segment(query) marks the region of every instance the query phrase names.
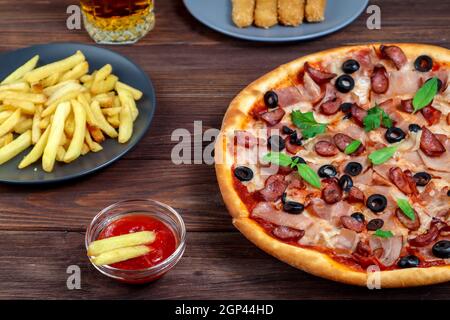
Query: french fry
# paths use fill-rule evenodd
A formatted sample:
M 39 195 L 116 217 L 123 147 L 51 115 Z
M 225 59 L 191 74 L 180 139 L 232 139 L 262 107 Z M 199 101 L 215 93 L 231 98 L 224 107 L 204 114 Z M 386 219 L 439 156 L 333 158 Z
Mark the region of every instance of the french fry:
M 130 92 L 135 100 L 139 100 L 142 98 L 143 94 L 141 91 L 133 87 L 119 81 L 118 80 L 115 87 L 116 91 L 122 90 L 126 90 Z
M 57 84 L 61 75 L 61 73 L 60 72 L 56 72 L 46 78 L 41 80 L 39 83 L 40 84 L 45 88 L 53 86 Z
M 11 133 L 9 133 L 0 138 L 0 148 L 8 144 L 13 141 L 14 137 L 15 136 Z
M 90 150 L 90 151 L 94 152 L 98 152 L 104 149 L 103 148 L 100 144 L 99 144 L 92 140 L 92 138 L 88 130 L 86 130 L 85 135 L 85 142 L 88 146 Z
M 91 104 L 91 109 L 94 116 L 98 124 L 97 128 L 98 127 L 110 137 L 115 139 L 118 135 L 117 131 L 108 123 L 103 114 L 100 107 L 99 102 L 94 100 Z
M 40 122 L 39 127 L 41 130 L 44 130 L 49 126 L 51 118 L 50 116 L 42 118 L 41 118 Z
M 66 135 L 70 138 L 72 138 L 74 133 L 75 127 L 74 117 L 73 113 L 70 113 L 70 114 L 66 121 L 64 131 Z
M 112 71 L 112 66 L 109 64 L 107 64 L 105 65 L 95 73 L 94 78 L 94 83 L 97 83 L 104 80 L 110 75 Z
M 103 253 L 113 250 L 126 247 L 130 247 L 147 244 L 150 244 L 154 242 L 156 238 L 155 232 L 151 231 L 141 231 L 118 236 L 111 237 L 95 241 L 90 244 L 88 248 L 87 254 L 90 256 L 97 256 Z
M 118 81 L 118 77 L 114 75 L 109 75 L 106 79 L 98 82 L 94 82 L 91 87 L 90 90 L 92 93 L 96 95 L 108 92 L 114 89 L 115 85 Z
M 44 94 L 30 93 L 19 92 L 11 91 L 3 91 L 1 92 L 0 93 L 0 100 L 10 99 L 23 100 L 28 101 L 39 104 L 41 103 L 45 103 L 47 100 L 46 96 Z
M 33 70 L 24 75 L 25 80 L 30 83 L 34 83 L 39 81 L 55 73 L 60 72 L 64 72 L 69 70 L 85 60 L 85 57 L 81 51 L 77 51 L 74 55 L 59 61 L 51 63 Z
M 31 146 L 31 130 L 28 130 L 17 138 L 11 142 L 1 148 L 0 149 L 0 165 L 1 165 L 13 158 L 25 150 L 30 146 Z
M 18 167 L 20 169 L 22 169 L 30 165 L 40 159 L 43 153 L 49 137 L 50 131 L 51 126 L 48 126 L 47 128 L 41 136 L 38 141 L 34 146 L 32 150 L 23 158 Z
M 123 105 L 120 114 L 119 137 L 118 138 L 119 143 L 125 143 L 131 138 L 133 131 L 133 119 L 132 114 L 130 108 L 127 104 Z
M 121 248 L 106 252 L 95 257 L 91 258 L 93 263 L 96 265 L 108 265 L 145 255 L 151 251 L 149 247 L 141 245 L 142 246 L 137 246 L 131 247 Z
M 74 116 L 74 120 L 75 126 L 71 142 L 69 148 L 68 148 L 64 158 L 64 162 L 68 163 L 73 161 L 79 157 L 83 150 L 84 143 L 86 132 L 86 114 L 85 110 L 82 105 L 75 100 L 72 100 L 71 103 Z
M 109 116 L 109 117 L 120 114 L 121 108 L 122 107 L 113 107 L 109 108 L 104 108 L 103 107 L 102 112 L 105 116 Z
M 33 120 L 29 118 L 27 118 L 21 117 L 19 121 L 14 128 L 14 132 L 21 134 L 27 131 L 32 129 Z
M 84 83 L 91 81 L 93 81 L 93 79 L 92 75 L 91 75 L 85 74 L 87 75 L 83 75 L 80 79 L 81 82 Z
M 65 101 L 70 100 L 78 96 L 78 94 L 84 90 L 84 87 L 78 83 L 73 83 L 71 82 L 59 88 L 51 95 L 45 104 L 50 105 L 55 103 L 59 103 Z
M 66 144 L 69 140 L 64 132 L 65 131 L 63 131 L 59 145 L 62 146 Z
M 137 108 L 136 104 L 130 92 L 125 90 L 119 89 L 118 93 L 120 101 L 122 106 L 125 105 L 127 105 L 130 109 L 132 116 L 133 122 L 138 116 L 139 112 Z
M 77 84 L 79 83 L 75 80 L 68 80 L 66 81 L 57 83 L 51 86 L 45 87 L 43 91 L 44 94 L 48 96 L 50 96 L 52 95 L 61 88 L 69 84 Z
M 84 143 L 81 150 L 81 155 L 83 156 L 90 152 L 90 148 L 88 147 L 86 143 Z
M 20 109 L 18 109 L 0 125 L 0 137 L 14 130 L 14 128 L 18 123 L 20 121 L 21 113 Z
M 11 106 L 15 108 L 19 108 L 21 109 L 23 113 L 27 114 L 32 115 L 35 113 L 36 109 L 36 107 L 34 103 L 29 101 L 13 99 L 6 99 L 3 101 L 5 105 L 7 105 Z
M 107 117 L 107 120 L 111 125 L 113 127 L 116 129 L 118 129 L 120 125 L 120 119 L 119 114 L 115 114 L 117 115 Z
M 86 95 L 80 94 L 77 99 L 76 103 L 80 103 L 83 107 L 85 109 L 86 115 L 86 120 L 89 125 L 98 127 L 98 124 L 92 111 L 89 103 L 85 96 Z
M 14 111 L 10 110 L 2 110 L 4 111 L 0 111 L 0 124 L 1 124 L 12 115 Z
M 39 60 L 39 55 L 36 55 L 28 61 L 23 65 L 17 69 L 2 81 L 1 84 L 7 84 L 12 83 L 22 78 L 25 74 L 29 72 L 35 68 Z
M 108 108 L 112 107 L 114 103 L 114 99 L 115 95 L 114 92 L 108 92 L 110 93 L 106 93 L 100 94 L 94 97 L 93 99 L 98 101 L 101 107 L 104 108 Z
M 63 146 L 59 146 L 56 154 L 56 161 L 61 162 L 65 161 L 64 160 L 65 155 L 66 151 Z
M 33 93 L 43 93 L 44 86 L 39 82 L 40 83 L 35 83 L 31 85 L 30 91 Z
M 29 84 L 25 82 L 16 82 L 14 83 L 0 85 L 0 91 L 18 91 L 25 92 L 29 90 L 30 88 Z
M 38 142 L 41 136 L 41 130 L 40 128 L 41 114 L 44 106 L 40 105 L 38 107 L 37 105 L 36 111 L 33 117 L 32 132 L 32 143 L 35 144 Z
M 88 124 L 88 129 L 91 136 L 95 142 L 100 143 L 104 141 L 105 141 L 105 137 L 100 129 L 97 127 L 89 126 Z
M 53 119 L 46 147 L 45 147 L 42 160 L 42 165 L 45 172 L 52 172 L 56 158 L 56 155 L 62 139 L 64 132 L 64 125 L 67 118 L 70 112 L 70 102 L 61 102 L 58 106 L 55 112 L 54 119 Z
M 74 67 L 73 69 L 68 71 L 61 77 L 60 81 L 73 80 L 77 80 L 81 78 L 82 76 L 87 74 L 89 70 L 89 65 L 87 61 L 84 61 Z

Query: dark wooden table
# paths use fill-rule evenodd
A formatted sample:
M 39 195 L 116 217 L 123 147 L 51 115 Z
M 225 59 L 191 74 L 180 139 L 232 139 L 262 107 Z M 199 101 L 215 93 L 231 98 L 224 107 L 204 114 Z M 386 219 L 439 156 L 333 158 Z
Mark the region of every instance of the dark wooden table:
M 203 120 L 203 130 L 220 127 L 222 117 L 231 99 L 248 83 L 279 65 L 302 55 L 341 45 L 379 41 L 422 42 L 450 47 L 449 28 L 450 2 L 442 0 L 424 0 L 370 1 L 381 6 L 382 30 L 367 30 L 365 14 L 344 30 L 322 38 L 306 42 L 270 45 L 232 39 L 208 29 L 190 16 L 180 0 L 162 0 L 156 2 L 157 22 L 155 30 L 136 45 L 110 48 L 130 57 L 150 75 L 156 87 L 158 105 L 151 129 L 135 149 L 118 162 L 96 174 L 61 185 L 40 187 L 24 187 L 0 185 L 0 298 L 95 299 L 198 299 L 202 298 L 239 299 L 328 299 L 333 298 L 356 299 L 364 298 L 391 299 L 411 298 L 428 299 L 449 298 L 450 283 L 421 288 L 375 291 L 338 284 L 312 276 L 278 261 L 255 247 L 233 228 L 219 192 L 213 167 L 206 165 L 173 165 L 170 158 L 172 148 L 171 133 L 176 128 L 185 128 L 193 132 L 194 121 Z M 114 282 L 98 273 L 86 259 L 84 244 L 84 232 L 92 217 L 101 209 L 114 202 L 130 198 L 152 198 L 167 203 L 180 211 L 188 227 L 187 249 L 183 258 L 173 271 L 155 283 L 143 286 L 130 286 Z M 63 0 L 33 1 L 29 0 L 13 1 L 0 0 L 0 52 L 40 43 L 62 41 L 93 43 L 83 30 L 71 31 L 66 28 L 66 7 L 77 1 Z M 67 290 L 66 285 L 66 267 L 77 264 L 81 269 L 81 290 Z

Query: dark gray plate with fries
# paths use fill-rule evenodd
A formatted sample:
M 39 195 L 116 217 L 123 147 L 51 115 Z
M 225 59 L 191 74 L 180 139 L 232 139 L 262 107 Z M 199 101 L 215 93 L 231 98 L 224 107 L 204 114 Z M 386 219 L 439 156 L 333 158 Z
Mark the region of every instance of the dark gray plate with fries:
M 133 148 L 145 134 L 149 127 L 155 111 L 156 101 L 155 92 L 151 81 L 142 69 L 124 56 L 104 48 L 76 43 L 52 43 L 42 45 L 38 45 L 0 54 L 0 182 L 19 184 L 38 184 L 59 182 L 83 176 L 107 166 L 120 158 Z M 38 65 L 32 58 L 39 54 Z M 16 70 L 30 60 L 22 69 Z M 19 169 L 19 163 L 25 168 Z

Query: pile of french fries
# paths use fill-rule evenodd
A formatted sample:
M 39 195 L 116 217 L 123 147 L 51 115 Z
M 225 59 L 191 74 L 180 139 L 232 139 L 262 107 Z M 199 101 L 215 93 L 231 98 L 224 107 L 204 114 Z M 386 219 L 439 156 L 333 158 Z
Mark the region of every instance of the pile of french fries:
M 151 248 L 147 246 L 154 242 L 156 238 L 156 233 L 153 231 L 142 231 L 98 240 L 91 243 L 88 248 L 87 254 L 95 265 L 108 265 L 145 255 L 151 251 Z
M 119 143 L 126 143 L 133 135 L 133 124 L 139 113 L 136 103 L 143 95 L 141 91 L 119 81 L 118 77 L 112 74 L 112 66 L 108 64 L 90 74 L 88 61 L 80 50 L 75 54 L 62 60 L 36 68 L 40 56 L 35 56 L 3 80 L 0 84 L 0 165 L 10 160 L 31 146 L 31 151 L 23 158 L 18 167 L 22 169 L 29 166 L 42 158 L 42 169 L 47 172 L 52 172 L 56 161 L 65 163 L 69 163 L 90 152 L 98 152 L 103 149 L 101 145 L 106 137 L 117 138 Z

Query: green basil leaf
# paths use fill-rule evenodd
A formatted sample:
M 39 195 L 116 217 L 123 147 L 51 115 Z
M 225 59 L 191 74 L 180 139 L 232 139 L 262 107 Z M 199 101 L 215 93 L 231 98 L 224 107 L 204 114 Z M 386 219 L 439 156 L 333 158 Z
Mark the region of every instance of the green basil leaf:
M 321 186 L 320 178 L 319 177 L 315 171 L 307 165 L 303 163 L 301 163 L 297 165 L 297 167 L 298 171 L 303 180 L 304 180 L 314 187 L 316 188 L 320 188 Z
M 362 144 L 361 141 L 357 140 L 353 140 L 349 145 L 348 144 L 344 151 L 345 154 L 350 154 L 356 151 L 360 146 Z
M 318 123 L 314 117 L 313 112 L 307 112 L 303 113 L 298 110 L 296 110 L 291 113 L 291 119 L 294 124 L 295 125 L 302 130 L 302 136 L 305 138 L 311 138 L 326 131 L 326 124 Z
M 383 110 L 382 111 L 382 122 L 383 126 L 387 128 L 391 128 L 393 126 L 393 122 L 392 120 L 387 113 Z
M 415 219 L 414 209 L 412 207 L 408 201 L 409 200 L 403 199 L 397 199 L 397 204 L 398 206 L 401 210 L 410 220 L 414 221 Z
M 377 105 L 376 104 L 373 108 L 369 109 L 366 116 L 364 117 L 363 122 L 364 127 L 366 132 L 379 128 L 383 123 L 383 126 L 388 128 L 392 127 L 393 123 L 392 119 L 389 116 L 384 110 Z
M 281 166 L 286 167 L 291 165 L 292 161 L 291 157 L 283 153 L 275 152 L 270 152 L 263 157 L 263 160 Z
M 388 230 L 386 231 L 379 229 L 373 234 L 376 236 L 383 238 L 390 238 L 394 236 L 392 232 Z
M 433 77 L 433 78 L 425 82 L 421 88 L 417 91 L 413 99 L 412 103 L 414 108 L 414 112 L 416 112 L 422 109 L 430 104 L 433 100 L 435 96 L 438 92 L 438 79 L 437 77 Z
M 386 147 L 375 151 L 370 154 L 368 158 L 369 158 L 374 165 L 378 165 L 383 163 L 387 161 L 393 156 L 397 149 L 397 147 L 393 146 L 389 147 Z

